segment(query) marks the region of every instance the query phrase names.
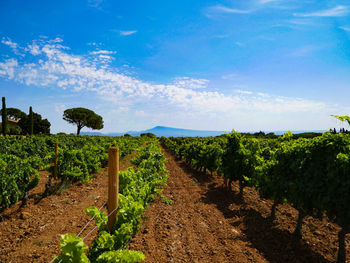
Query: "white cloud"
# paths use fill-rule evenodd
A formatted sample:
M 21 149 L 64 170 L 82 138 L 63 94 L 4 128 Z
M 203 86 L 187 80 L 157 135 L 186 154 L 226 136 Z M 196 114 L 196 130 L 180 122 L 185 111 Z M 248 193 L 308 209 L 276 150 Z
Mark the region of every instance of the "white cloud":
M 340 5 L 330 9 L 313 12 L 309 13 L 305 13 L 301 14 L 295 13 L 294 16 L 305 17 L 335 17 L 344 16 L 348 14 L 349 12 L 349 7 Z
M 341 29 L 345 31 L 346 31 L 350 32 L 350 27 L 338 27 Z
M 122 36 L 126 36 L 131 35 L 137 33 L 137 30 L 132 30 L 128 31 L 119 31 L 120 35 Z
M 167 112 L 168 116 L 165 120 L 170 121 L 169 114 L 177 120 L 178 111 L 189 116 L 194 120 L 200 117 L 204 120 L 210 117 L 223 119 L 222 123 L 228 125 L 227 120 L 233 120 L 251 114 L 262 114 L 264 118 L 278 114 L 308 114 L 324 112 L 328 106 L 324 103 L 305 99 L 277 96 L 269 94 L 262 94 L 238 89 L 234 95 L 228 95 L 221 92 L 210 91 L 209 80 L 186 77 L 179 77 L 168 83 L 153 84 L 121 73 L 120 68 L 116 69 L 106 62 L 97 61 L 89 54 L 85 56 L 72 54 L 69 48 L 56 41 L 47 41 L 37 41 L 35 45 L 29 44 L 23 49 L 27 56 L 32 56 L 29 63 L 21 56 L 0 61 L 0 77 L 21 83 L 30 86 L 60 88 L 72 93 L 85 91 L 97 94 L 102 100 L 112 102 L 113 107 L 119 107 L 120 112 L 124 111 L 130 113 L 138 111 L 137 116 L 147 118 L 160 118 L 160 111 Z M 62 111 L 63 105 L 57 105 L 54 109 Z M 105 54 L 95 54 L 100 56 Z
M 237 41 L 235 43 L 236 45 L 241 47 L 245 46 L 245 44 L 241 42 Z
M 295 57 L 302 57 L 307 56 L 311 54 L 316 51 L 320 50 L 322 48 L 317 46 L 307 45 L 309 46 L 304 46 L 297 49 L 291 52 L 288 56 Z
M 59 113 L 61 115 L 63 114 L 64 110 L 68 109 L 67 108 L 65 104 L 60 103 L 56 103 L 54 104 L 55 110 L 55 112 Z
M 260 3 L 263 4 L 271 3 L 272 2 L 276 2 L 280 0 L 260 0 Z
M 98 55 L 102 54 L 107 55 L 114 54 L 118 53 L 116 51 L 100 50 L 95 51 L 89 52 L 89 54 L 94 55 Z
M 99 9 L 101 4 L 102 4 L 103 0 L 88 0 L 88 6 L 93 7 Z
M 237 93 L 242 94 L 249 94 L 249 95 L 253 94 L 253 92 L 244 90 L 238 90 L 240 89 L 234 91 Z
M 216 5 L 208 8 L 208 11 L 207 16 L 213 16 L 211 15 L 215 13 L 228 14 L 248 14 L 253 12 L 253 10 L 246 10 L 231 8 L 221 5 Z
M 231 74 L 226 74 L 221 76 L 221 79 L 228 80 L 235 80 L 241 77 L 239 74 L 235 73 L 229 73 Z
M 17 50 L 18 46 L 18 44 L 13 42 L 12 41 L 10 38 L 2 38 L 1 44 L 2 43 L 8 46 L 14 50 Z
M 10 58 L 12 59 L 8 59 L 3 62 L 0 62 L 0 77 L 3 77 L 11 80 L 14 79 L 15 75 L 16 70 L 17 72 L 18 63 L 16 59 Z
M 116 51 L 100 50 L 95 50 L 97 51 L 92 51 L 88 53 L 93 56 L 94 56 L 94 61 L 96 62 L 100 62 L 106 64 L 107 64 L 114 60 L 114 57 L 110 55 L 113 55 L 117 53 Z
M 209 80 L 205 79 L 197 79 L 186 77 L 178 77 L 177 79 L 176 77 L 173 83 L 175 86 L 187 89 L 199 89 L 206 88 L 209 82 Z

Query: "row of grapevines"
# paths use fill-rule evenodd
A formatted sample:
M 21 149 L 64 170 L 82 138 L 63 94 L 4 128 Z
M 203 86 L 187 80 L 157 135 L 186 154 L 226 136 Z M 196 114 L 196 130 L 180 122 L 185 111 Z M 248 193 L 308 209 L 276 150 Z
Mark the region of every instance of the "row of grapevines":
M 20 200 L 25 201 L 27 196 L 28 191 L 37 185 L 39 181 L 38 169 L 49 169 L 53 174 L 53 168 L 51 164 L 55 155 L 54 150 L 56 141 L 59 145 L 58 166 L 58 177 L 63 181 L 67 180 L 74 181 L 80 180 L 84 181 L 88 181 L 91 174 L 99 171 L 101 167 L 106 166 L 108 158 L 108 148 L 112 146 L 118 146 L 120 149 L 120 157 L 127 155 L 144 143 L 145 138 L 137 137 L 109 137 L 87 136 L 59 135 L 39 135 L 27 137 L 21 136 L 0 137 L 0 212 Z
M 113 229 L 109 233 L 107 227 L 107 216 L 103 211 L 99 211 L 96 207 L 89 207 L 86 212 L 91 216 L 97 214 L 96 219 L 96 223 L 99 228 L 99 232 L 98 237 L 90 248 L 87 256 L 84 252 L 89 248 L 83 244 L 83 239 L 71 234 L 63 235 L 61 239 L 61 248 L 62 254 L 55 259 L 55 262 L 96 262 L 101 263 L 124 262 L 141 262 L 145 257 L 141 251 L 131 251 L 125 249 L 130 239 L 138 230 L 143 210 L 153 198 L 154 194 L 161 191 L 156 187 L 160 185 L 165 185 L 167 177 L 164 163 L 165 159 L 156 141 L 155 141 L 142 149 L 132 163 L 137 166 L 137 169 L 130 168 L 125 171 L 121 171 L 119 175 L 120 190 L 119 197 L 119 208 L 117 222 Z
M 38 171 L 33 168 L 29 160 L 24 160 L 14 155 L 8 155 L 0 154 L 0 212 L 12 204 L 24 199 L 29 191 L 37 185 L 40 179 Z
M 339 262 L 345 262 L 345 250 L 344 237 L 350 230 L 350 212 L 349 208 L 350 198 L 350 136 L 346 134 L 338 134 L 326 133 L 321 136 L 310 139 L 301 138 L 296 140 L 292 139 L 292 134 L 288 133 L 277 139 L 260 139 L 248 138 L 238 133 L 234 132 L 225 136 L 226 143 L 220 144 L 223 138 L 218 138 L 219 142 L 213 142 L 213 139 L 195 138 L 183 140 L 162 138 L 164 145 L 177 154 L 196 167 L 196 163 L 205 164 L 204 169 L 210 170 L 209 163 L 218 163 L 216 170 L 218 174 L 222 174 L 230 183 L 235 180 L 240 181 L 240 193 L 242 194 L 244 185 L 255 186 L 263 197 L 273 199 L 275 203 L 272 211 L 272 215 L 277 204 L 287 202 L 294 206 L 299 212 L 299 217 L 295 234 L 300 236 L 302 220 L 305 215 L 320 216 L 327 215 L 330 220 L 339 224 L 343 228 L 339 233 L 339 252 L 338 256 Z M 211 161 L 202 162 L 204 153 L 206 148 L 217 148 L 219 143 L 222 147 L 216 154 L 207 156 Z
M 75 181 L 80 180 L 85 182 L 89 180 L 91 174 L 98 172 L 101 168 L 106 166 L 108 161 L 108 148 L 114 146 L 119 147 L 120 156 L 121 158 L 129 154 L 142 144 L 143 144 L 146 138 L 138 137 L 109 137 L 87 136 L 58 136 L 59 149 L 58 160 L 58 177 L 63 180 Z M 51 171 L 53 174 L 53 167 L 51 167 Z

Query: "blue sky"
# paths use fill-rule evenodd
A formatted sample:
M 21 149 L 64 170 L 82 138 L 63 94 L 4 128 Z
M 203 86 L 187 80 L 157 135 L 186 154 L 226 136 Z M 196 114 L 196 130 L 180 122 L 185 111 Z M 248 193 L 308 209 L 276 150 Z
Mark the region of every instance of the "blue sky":
M 350 115 L 350 1 L 280 0 L 210 1 L 179 0 L 175 1 L 115 1 L 109 0 L 43 1 L 5 0 L 0 2 L 0 95 L 6 97 L 8 107 L 16 107 L 28 112 L 29 105 L 52 123 L 51 132 L 75 132 L 75 127 L 62 120 L 64 109 L 75 107 L 87 107 L 104 117 L 105 127 L 102 132 L 141 130 L 158 125 L 196 129 L 253 131 L 264 130 L 317 130 L 344 126 L 328 115 Z

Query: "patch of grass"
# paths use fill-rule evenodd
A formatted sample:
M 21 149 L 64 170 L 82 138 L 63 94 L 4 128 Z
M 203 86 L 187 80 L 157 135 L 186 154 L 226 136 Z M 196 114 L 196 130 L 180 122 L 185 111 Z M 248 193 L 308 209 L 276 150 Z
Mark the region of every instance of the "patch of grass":
M 69 200 L 65 199 L 64 200 L 60 200 L 59 203 L 66 204 L 70 204 L 71 202 Z
M 159 195 L 161 199 L 162 202 L 166 204 L 171 205 L 173 204 L 173 200 L 167 198 L 166 196 L 161 193 Z
M 44 241 L 43 243 L 43 240 L 35 240 L 34 239 L 33 244 L 40 246 L 43 245 Z
M 70 188 L 72 184 L 72 182 L 68 180 L 66 180 L 60 183 L 56 192 L 58 195 L 63 194 L 61 193 L 65 191 L 65 190 Z

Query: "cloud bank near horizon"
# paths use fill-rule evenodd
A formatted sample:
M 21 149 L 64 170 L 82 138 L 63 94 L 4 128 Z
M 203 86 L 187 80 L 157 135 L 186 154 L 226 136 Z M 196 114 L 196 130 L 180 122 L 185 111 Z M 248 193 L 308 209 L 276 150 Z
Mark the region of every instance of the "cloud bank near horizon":
M 327 103 L 300 98 L 287 97 L 248 91 L 234 91 L 230 94 L 214 91 L 210 85 L 210 80 L 187 77 L 177 77 L 167 83 L 150 83 L 125 73 L 121 70 L 110 65 L 116 58 L 117 51 L 101 50 L 93 50 L 84 55 L 75 55 L 69 47 L 64 45 L 61 37 L 52 40 L 44 39 L 38 39 L 24 45 L 20 45 L 8 38 L 3 38 L 2 43 L 10 48 L 13 53 L 0 61 L 0 77 L 12 81 L 28 86 L 50 87 L 55 89 L 59 88 L 71 93 L 77 93 L 86 91 L 95 93 L 101 99 L 112 103 L 120 111 L 127 111 L 142 102 L 142 108 L 135 110 L 134 114 L 160 120 L 167 119 L 165 112 L 155 112 L 155 105 L 161 111 L 181 111 L 177 118 L 188 116 L 199 120 L 215 118 L 221 123 L 219 129 L 227 129 L 224 124 L 232 126 L 232 122 L 251 116 L 261 119 L 257 123 L 266 118 L 276 116 L 301 116 L 333 113 Z M 30 63 L 26 61 L 30 58 Z

